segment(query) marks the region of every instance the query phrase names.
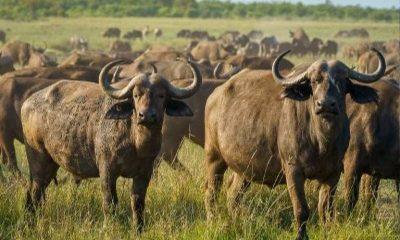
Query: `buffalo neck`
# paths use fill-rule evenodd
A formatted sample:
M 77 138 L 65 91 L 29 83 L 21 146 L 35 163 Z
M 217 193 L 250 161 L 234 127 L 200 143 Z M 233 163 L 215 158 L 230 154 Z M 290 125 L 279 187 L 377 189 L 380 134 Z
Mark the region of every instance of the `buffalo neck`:
M 338 151 L 342 152 L 344 150 L 339 146 L 341 142 L 346 143 L 348 136 L 348 119 L 345 113 L 341 112 L 334 119 L 328 120 L 323 118 L 315 113 L 314 104 L 311 98 L 305 101 L 297 101 L 286 99 L 283 105 L 280 125 L 283 125 L 286 131 L 292 131 L 292 133 L 287 135 L 292 136 L 295 145 L 303 146 L 300 148 L 308 151 L 317 152 L 319 156 L 325 156 Z
M 161 147 L 162 133 L 161 135 L 162 124 L 157 124 L 149 126 L 138 124 L 134 123 L 136 124 L 132 124 L 131 131 L 131 135 L 133 144 L 139 157 L 146 158 L 150 157 L 151 158 L 156 157 Z

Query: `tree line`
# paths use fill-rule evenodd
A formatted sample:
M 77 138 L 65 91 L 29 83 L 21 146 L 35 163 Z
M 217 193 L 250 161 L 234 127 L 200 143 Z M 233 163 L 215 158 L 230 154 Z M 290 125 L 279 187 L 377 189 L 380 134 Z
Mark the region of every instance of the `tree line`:
M 390 9 L 383 9 L 365 8 L 358 6 L 335 6 L 330 3 L 317 5 L 305 5 L 301 3 L 294 4 L 290 3 L 266 2 L 242 3 L 226 1 L 212 0 L 117 0 L 110 1 L 108 0 L 1 0 L 0 11 L 0 18 L 18 20 L 30 20 L 45 17 L 69 17 L 90 16 L 113 17 L 178 17 L 201 18 L 252 18 L 275 17 L 321 19 L 338 19 L 367 20 L 393 22 L 399 21 L 399 9 L 394 8 Z

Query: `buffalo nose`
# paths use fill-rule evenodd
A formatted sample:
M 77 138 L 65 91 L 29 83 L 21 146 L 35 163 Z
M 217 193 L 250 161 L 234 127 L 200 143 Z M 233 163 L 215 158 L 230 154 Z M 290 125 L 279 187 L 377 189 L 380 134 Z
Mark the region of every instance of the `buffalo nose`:
M 140 112 L 138 113 L 138 117 L 139 123 L 151 122 L 155 122 L 156 120 L 156 113 L 152 111 L 149 111 L 145 112 Z
M 336 102 L 332 100 L 318 100 L 317 102 L 317 106 L 321 108 L 335 108 L 336 106 Z

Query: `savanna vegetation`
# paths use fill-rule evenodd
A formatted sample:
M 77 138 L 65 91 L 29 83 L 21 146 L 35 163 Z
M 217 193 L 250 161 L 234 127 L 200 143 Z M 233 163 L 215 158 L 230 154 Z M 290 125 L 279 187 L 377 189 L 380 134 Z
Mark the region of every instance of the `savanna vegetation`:
M 398 9 L 381 9 L 365 8 L 358 6 L 334 6 L 328 1 L 324 4 L 308 6 L 301 3 L 296 4 L 281 2 L 268 2 L 240 3 L 227 1 L 205 0 L 118 0 L 111 1 L 102 0 L 2 0 L 0 7 L 0 18 L 6 19 L 27 20 L 50 16 L 67 17 L 87 16 L 118 17 L 179 17 L 202 18 L 252 18 L 275 17 L 319 19 L 337 19 L 368 20 L 394 22 L 399 20 Z
M 244 198 L 242 215 L 234 220 L 228 216 L 225 206 L 225 194 L 223 190 L 220 204 L 220 214 L 214 222 L 207 224 L 203 202 L 205 174 L 202 149 L 193 145 L 190 141 L 185 141 L 179 153 L 182 161 L 190 170 L 190 175 L 174 171 L 164 164 L 151 182 L 146 201 L 146 226 L 141 239 L 294 239 L 295 235 L 292 208 L 286 186 L 280 186 L 274 189 L 254 184 Z M 121 178 L 118 182 L 118 193 L 120 201 L 114 218 L 108 226 L 103 226 L 100 185 L 97 179 L 85 181 L 77 187 L 69 174 L 64 171 L 58 171 L 59 186 L 52 185 L 47 189 L 46 204 L 35 216 L 31 217 L 24 211 L 26 184 L 29 177 L 27 162 L 23 145 L 16 141 L 18 161 L 23 172 L 23 179 L 14 179 L 9 172 L 3 168 L 4 178 L 0 180 L 0 239 L 132 239 L 130 200 L 130 182 Z M 369 32 L 372 40 L 388 40 L 398 37 L 398 23 L 378 23 L 366 21 L 357 22 L 278 20 L 249 20 L 153 18 L 86 18 L 48 18 L 30 22 L 18 22 L 7 20 L 0 20 L 0 29 L 7 29 L 8 39 L 18 39 L 38 44 L 46 40 L 50 52 L 59 57 L 66 55 L 58 49 L 69 40 L 70 35 L 78 34 L 87 37 L 91 48 L 105 50 L 111 40 L 101 38 L 101 31 L 111 26 L 120 27 L 123 32 L 134 28 L 141 29 L 145 26 L 162 28 L 165 34 L 161 39 L 147 38 L 143 41 L 132 42 L 135 49 L 142 49 L 155 44 L 170 45 L 179 48 L 183 47 L 188 40 L 175 38 L 176 34 L 181 28 L 204 29 L 217 36 L 224 31 L 232 29 L 247 32 L 252 29 L 259 29 L 269 35 L 274 34 L 280 40 L 289 40 L 288 30 L 302 26 L 310 36 L 316 36 L 325 39 L 332 38 L 338 30 L 364 26 Z M 397 203 L 394 183 L 390 181 L 382 181 L 379 198 L 376 206 L 369 214 L 365 210 L 365 205 L 361 200 L 350 217 L 344 217 L 344 198 L 341 184 L 335 202 L 336 216 L 334 221 L 325 225 L 320 224 L 316 210 L 318 196 L 315 184 L 309 183 L 307 191 L 311 212 L 308 228 L 310 239 L 400 239 L 400 209 Z M 65 4 L 67 10 L 70 3 L 83 8 L 92 1 L 75 1 L 54 1 L 54 3 Z M 340 45 L 355 44 L 366 39 L 337 39 Z M 16 1 L 5 0 L 0 8 L 2 13 L 12 3 L 17 7 Z M 199 8 L 205 4 L 221 4 L 217 2 L 203 1 L 195 4 Z M 296 63 L 311 60 L 312 56 L 302 59 L 290 57 Z M 62 12 L 58 16 L 75 16 L 71 10 Z M 52 6 L 53 1 L 32 1 L 24 1 L 24 3 L 42 2 Z M 350 64 L 355 64 L 355 59 L 345 59 Z M 36 8 L 37 16 L 42 16 L 39 10 L 44 8 Z M 96 9 L 105 9 L 100 3 Z M 30 5 L 19 5 L 23 9 Z M 109 10 L 113 14 L 119 11 Z M 147 5 L 142 1 L 144 9 Z M 89 15 L 98 15 L 94 12 Z M 187 16 L 185 11 L 182 16 Z

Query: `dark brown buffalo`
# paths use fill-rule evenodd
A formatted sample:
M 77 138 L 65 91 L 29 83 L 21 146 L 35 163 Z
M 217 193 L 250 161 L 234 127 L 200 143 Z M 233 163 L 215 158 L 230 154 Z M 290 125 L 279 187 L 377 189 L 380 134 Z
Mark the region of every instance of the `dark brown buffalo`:
M 175 87 L 167 80 L 159 75 L 154 70 L 152 74 L 140 74 L 134 77 L 111 86 L 105 73 L 122 61 L 114 61 L 104 67 L 99 77 L 99 84 L 67 81 L 61 81 L 32 95 L 29 99 L 25 101 L 21 110 L 21 117 L 25 141 L 27 156 L 30 168 L 30 184 L 28 188 L 26 206 L 28 210 L 34 211 L 43 198 L 47 186 L 56 175 L 57 171 L 60 166 L 73 174 L 83 179 L 87 178 L 100 177 L 103 199 L 103 210 L 106 220 L 112 212 L 113 206 L 117 203 L 116 184 L 117 178 L 121 176 L 133 179 L 131 194 L 132 202 L 132 215 L 133 224 L 140 232 L 143 227 L 143 215 L 146 192 L 152 175 L 154 161 L 161 147 L 164 112 L 171 116 L 191 116 L 193 113 L 185 103 L 175 100 L 187 98 L 195 94 L 201 86 L 202 77 L 195 65 L 189 61 L 195 79 L 190 86 L 183 88 Z
M 34 93 L 62 79 L 80 80 L 85 81 L 97 82 L 100 70 L 86 67 L 73 67 L 69 66 L 60 68 L 55 67 L 45 68 L 41 68 L 23 69 L 8 73 L 2 76 L 0 80 L 0 110 L 1 114 L 0 115 L 0 150 L 3 156 L 3 162 L 8 164 L 9 167 L 12 172 L 19 174 L 20 172 L 17 166 L 14 144 L 14 138 L 23 143 L 23 138 L 22 127 L 20 117 L 20 112 L 23 102 Z
M 362 174 L 368 174 L 369 182 L 365 187 L 367 202 L 370 203 L 371 199 L 376 197 L 380 179 L 395 179 L 399 185 L 400 179 L 400 124 L 399 120 L 400 112 L 400 87 L 399 83 L 392 79 L 384 78 L 382 80 L 371 85 L 378 90 L 379 100 L 375 103 L 369 103 L 361 105 L 353 103 L 349 97 L 347 100 L 347 112 L 349 116 L 350 124 L 350 132 L 351 136 L 349 146 L 344 159 L 344 164 L 345 188 L 348 212 L 352 211 L 358 199 L 360 181 Z
M 159 158 L 165 160 L 173 169 L 184 171 L 188 171 L 179 159 L 177 153 L 181 144 L 185 137 L 190 139 L 194 143 L 202 148 L 204 145 L 204 111 L 206 102 L 209 95 L 213 92 L 215 88 L 223 84 L 223 81 L 211 79 L 203 79 L 203 84 L 197 93 L 184 101 L 192 110 L 195 115 L 191 118 L 181 118 L 177 119 L 172 117 L 166 116 L 164 121 L 163 130 L 162 146 L 159 154 Z M 177 81 L 172 81 L 173 84 L 182 87 L 188 86 L 191 82 L 191 80 L 179 80 Z
M 62 67 L 67 66 L 86 66 L 102 68 L 105 65 L 114 59 L 104 53 L 96 52 L 83 52 L 85 53 L 74 52 L 69 56 L 64 59 L 58 66 Z
M 178 51 L 170 47 L 162 46 L 156 46 L 149 49 L 147 50 L 136 59 L 138 61 L 152 62 L 163 61 L 174 61 L 178 58 L 184 58 L 187 56 L 183 53 Z
M 24 66 L 38 62 L 41 64 L 41 62 L 45 62 L 46 60 L 46 56 L 42 53 L 46 50 L 45 49 L 39 48 L 34 48 L 31 44 L 21 41 L 10 41 L 12 42 L 8 42 L 0 49 L 1 55 L 2 56 L 10 56 L 13 60 L 14 63 L 18 63 L 22 66 Z
M 318 38 L 313 38 L 310 43 L 309 48 L 308 46 L 308 50 L 313 56 L 317 56 L 320 52 L 323 46 L 323 42 L 322 39 Z
M 11 72 L 15 70 L 13 60 L 10 56 L 2 56 L 0 51 L 0 75 L 4 74 L 8 72 Z
M 187 29 L 184 29 L 180 30 L 177 34 L 177 38 L 190 38 L 191 32 L 191 31 Z
M 130 43 L 125 41 L 122 41 L 118 39 L 114 41 L 110 44 L 110 52 L 128 52 L 132 51 L 132 49 Z
M 249 57 L 262 56 L 262 49 L 260 44 L 255 42 L 249 42 L 243 47 L 241 47 L 237 49 L 236 54 L 241 55 L 245 55 Z
M 52 80 L 35 78 L 17 78 L 2 77 L 0 80 L 0 127 L 0 148 L 2 155 L 3 163 L 7 163 L 10 170 L 15 174 L 19 175 L 20 173 L 17 164 L 14 145 L 14 138 L 23 143 L 23 135 L 20 114 L 21 107 L 25 100 L 34 93 L 56 82 L 56 80 Z
M 100 72 L 99 68 L 79 66 L 63 66 L 61 67 L 48 67 L 26 68 L 20 69 L 15 71 L 4 74 L 2 78 L 34 78 L 55 79 L 60 79 L 83 80 L 88 80 L 94 82 L 96 82 Z
M 236 55 L 230 57 L 223 63 L 217 65 L 214 72 L 214 76 L 218 79 L 227 79 L 229 78 L 241 70 L 246 68 L 256 70 L 271 70 L 274 58 L 270 57 L 249 57 L 242 55 Z M 281 71 L 288 70 L 292 69 L 294 66 L 289 60 L 283 59 L 282 60 L 279 66 Z
M 228 193 L 228 204 L 230 211 L 234 212 L 251 181 L 273 186 L 286 183 L 292 203 L 298 231 L 298 239 L 307 238 L 306 225 L 309 214 L 309 210 L 305 196 L 304 185 L 306 179 L 314 179 L 319 181 L 321 185 L 318 209 L 322 222 L 327 220 L 326 210 L 333 214 L 332 202 L 343 165 L 342 161 L 349 141 L 349 122 L 346 114 L 345 95 L 350 94 L 353 100 L 359 103 L 376 101 L 376 91 L 368 86 L 355 84 L 350 80 L 355 80 L 365 83 L 377 81 L 385 73 L 385 62 L 383 56 L 379 53 L 381 65 L 372 75 L 363 74 L 353 70 L 340 61 L 317 61 L 310 65 L 302 65 L 294 70 L 288 77 L 282 77 L 278 70 L 280 60 L 289 52 L 285 52 L 274 61 L 272 73 L 255 70 L 245 70 L 236 75 L 215 90 L 207 100 L 205 114 L 205 158 L 207 175 L 205 201 L 208 219 L 213 219 L 215 212 L 215 203 L 223 180 L 223 176 L 228 167 L 234 171 L 234 177 Z M 282 101 L 276 100 L 279 94 Z
M 144 38 L 142 31 L 137 30 L 134 30 L 126 32 L 123 36 L 124 39 L 133 40 L 134 40 L 138 39 L 143 40 L 143 36 Z
M 215 61 L 223 59 L 236 53 L 236 50 L 229 46 L 227 46 L 216 41 L 201 41 L 193 48 L 191 52 L 190 52 L 194 59 L 198 60 L 203 59 L 207 59 L 211 61 Z
M 119 38 L 121 34 L 121 30 L 119 28 L 115 27 L 111 27 L 107 29 L 102 33 L 102 37 L 109 38 L 111 38 L 116 37 L 114 38 Z
M 262 31 L 258 30 L 252 30 L 246 34 L 248 38 L 255 40 L 257 39 L 261 39 L 263 36 L 264 35 Z
M 320 54 L 325 55 L 327 57 L 335 57 L 337 54 L 338 50 L 338 46 L 337 42 L 331 40 L 327 40 L 321 47 L 320 52 Z

